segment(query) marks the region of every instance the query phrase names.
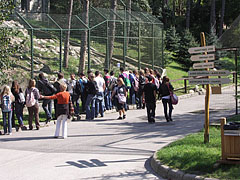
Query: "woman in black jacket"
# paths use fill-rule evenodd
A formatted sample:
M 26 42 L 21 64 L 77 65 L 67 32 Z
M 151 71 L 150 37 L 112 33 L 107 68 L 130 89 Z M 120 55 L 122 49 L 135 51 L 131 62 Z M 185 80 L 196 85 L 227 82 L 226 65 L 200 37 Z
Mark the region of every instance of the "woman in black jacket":
M 162 101 L 164 109 L 164 114 L 167 122 L 172 121 L 172 113 L 173 107 L 170 96 L 170 91 L 174 91 L 172 90 L 174 89 L 172 85 L 170 84 L 169 79 L 167 76 L 164 76 L 162 82 L 161 86 L 160 87 L 160 92 L 162 99 Z M 169 107 L 169 113 L 166 111 L 168 111 L 167 104 Z

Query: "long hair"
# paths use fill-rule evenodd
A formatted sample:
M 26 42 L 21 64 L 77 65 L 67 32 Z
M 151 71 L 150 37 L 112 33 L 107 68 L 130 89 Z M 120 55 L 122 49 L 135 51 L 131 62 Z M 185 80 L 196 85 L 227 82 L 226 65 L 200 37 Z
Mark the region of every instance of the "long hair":
M 119 82 L 120 82 L 121 86 L 124 85 L 124 82 L 122 78 L 121 77 L 116 80 Z
M 11 95 L 10 87 L 6 85 L 3 87 L 3 90 L 1 94 L 1 98 L 2 97 L 6 95 Z
M 33 79 L 30 79 L 29 82 L 28 87 L 30 90 L 33 86 L 34 88 L 36 84 L 36 81 Z
M 12 83 L 12 87 L 16 93 L 20 93 L 19 92 L 20 87 L 17 81 L 15 79 Z
M 164 76 L 163 79 L 163 84 L 169 82 L 169 78 L 166 76 Z

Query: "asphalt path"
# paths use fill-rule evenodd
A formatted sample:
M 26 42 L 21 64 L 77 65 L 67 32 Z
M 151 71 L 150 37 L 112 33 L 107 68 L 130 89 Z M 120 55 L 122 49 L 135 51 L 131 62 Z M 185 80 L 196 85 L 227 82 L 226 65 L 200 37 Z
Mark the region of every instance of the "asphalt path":
M 10 136 L 0 136 L 0 178 L 10 180 L 43 180 L 48 179 L 67 180 L 85 180 L 94 179 L 119 180 L 126 179 L 131 180 L 148 179 L 153 180 L 162 178 L 156 175 L 152 170 L 149 164 L 150 158 L 155 151 L 178 139 L 183 137 L 188 134 L 198 131 L 203 128 L 204 122 L 204 102 L 205 95 L 199 95 L 188 98 L 180 99 L 179 104 L 174 106 L 173 117 L 174 122 L 166 122 L 163 116 L 163 108 L 161 103 L 157 103 L 156 116 L 156 124 L 147 124 L 146 110 L 128 110 L 126 120 L 117 120 L 118 113 L 105 114 L 104 118 L 100 118 L 90 121 L 73 121 L 68 123 L 68 139 L 55 139 L 53 136 L 55 129 L 55 125 L 50 125 L 39 130 L 25 131 L 14 133 Z M 210 112 L 210 117 L 211 121 L 219 121 L 220 117 L 234 114 L 235 101 L 233 95 L 234 94 L 233 87 L 225 88 L 222 95 L 211 95 Z

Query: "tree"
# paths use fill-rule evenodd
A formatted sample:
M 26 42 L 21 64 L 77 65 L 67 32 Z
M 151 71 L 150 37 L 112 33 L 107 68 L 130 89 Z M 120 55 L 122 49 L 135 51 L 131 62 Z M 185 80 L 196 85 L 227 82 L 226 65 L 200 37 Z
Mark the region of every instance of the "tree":
M 66 34 L 64 46 L 64 53 L 63 66 L 66 68 L 68 68 L 68 63 L 69 47 L 70 32 L 71 26 L 72 13 L 73 5 L 73 0 L 70 0 L 69 8 L 68 21 L 68 31 L 67 29 Z
M 87 42 L 88 34 L 87 30 L 83 30 L 85 31 L 82 31 L 81 38 L 81 43 L 80 56 L 79 63 L 78 74 L 83 73 L 85 69 L 85 60 L 86 54 Z M 89 16 L 88 17 L 89 13 L 89 0 L 82 0 L 83 8 L 82 18 L 84 23 L 87 25 L 88 24 Z M 87 50 L 90 51 L 90 49 Z
M 219 28 L 219 37 L 222 35 L 223 31 L 224 16 L 225 14 L 225 0 L 222 0 L 221 16 Z
M 11 56 L 9 55 L 14 54 L 18 47 L 14 44 L 11 44 L 11 38 L 16 36 L 16 34 L 12 29 L 2 28 L 0 30 L 0 45 L 1 43 L 0 50 L 0 72 L 1 82 L 3 83 L 9 79 L 7 78 L 6 77 L 7 73 L 6 70 L 8 70 L 15 62 L 14 60 L 9 57 Z M 6 20 L 13 11 L 14 9 L 14 1 L 12 0 L 1 0 L 0 3 L 0 25 Z
M 187 0 L 187 6 L 186 19 L 186 29 L 189 29 L 190 27 L 190 18 L 191 4 L 191 0 Z
M 114 45 L 115 36 L 116 22 L 115 24 L 116 17 L 115 12 L 116 14 L 117 6 L 117 0 L 111 0 L 111 10 L 115 13 L 111 13 L 110 16 L 111 21 L 109 23 L 109 47 L 108 51 L 109 55 L 108 54 L 109 62 L 108 61 L 108 60 L 106 57 L 105 63 L 105 67 L 109 67 L 109 64 L 108 63 L 110 63 L 113 55 Z
M 211 6 L 210 21 L 210 30 L 209 30 L 211 33 L 211 30 L 213 27 L 215 31 L 216 29 L 216 4 L 215 0 L 211 0 Z

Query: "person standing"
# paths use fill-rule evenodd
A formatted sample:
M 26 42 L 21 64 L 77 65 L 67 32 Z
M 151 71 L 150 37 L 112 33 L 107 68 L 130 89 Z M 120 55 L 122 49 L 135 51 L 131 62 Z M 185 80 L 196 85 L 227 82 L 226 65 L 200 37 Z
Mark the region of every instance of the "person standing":
M 115 96 L 116 97 L 117 101 L 116 103 L 119 114 L 118 120 L 121 119 L 125 119 L 126 117 L 125 107 L 124 107 L 126 103 L 127 93 L 127 89 L 122 78 L 118 78 L 117 81 L 117 85 L 114 89 L 112 95 L 112 100 Z
M 97 84 L 97 87 L 98 91 L 96 95 L 96 108 L 95 115 L 96 119 L 98 115 L 100 112 L 101 117 L 105 116 L 104 115 L 104 94 L 105 88 L 106 88 L 104 79 L 102 78 L 99 71 L 96 71 L 95 74 L 95 80 Z
M 164 114 L 167 122 L 172 121 L 172 113 L 173 107 L 170 96 L 170 91 L 172 91 L 174 89 L 172 85 L 170 84 L 169 79 L 167 76 L 164 76 L 162 82 L 161 86 L 160 87 L 160 94 L 162 98 L 162 101 L 164 109 Z M 167 106 L 169 106 L 169 113 L 167 112 L 168 110 Z
M 112 109 L 111 94 L 110 85 L 111 81 L 111 77 L 108 73 L 109 71 L 108 69 L 104 69 L 104 76 L 103 78 L 105 82 L 105 88 L 106 86 L 104 93 L 104 98 L 105 106 L 106 110 L 110 110 Z
M 139 73 L 139 88 L 137 92 L 138 100 L 139 100 L 138 103 L 137 109 L 143 109 L 145 108 L 145 104 L 142 99 L 143 97 L 143 91 L 145 84 L 146 79 L 144 75 L 144 71 L 142 70 L 140 70 Z
M 45 74 L 41 73 L 39 75 L 39 80 L 37 84 L 38 89 L 42 95 L 46 96 L 50 96 L 54 94 L 57 90 L 56 89 L 48 80 L 44 75 Z M 46 125 L 52 118 L 52 100 L 50 99 L 44 99 L 42 105 L 44 111 L 46 115 Z
M 157 89 L 156 85 L 152 83 L 153 79 L 151 76 L 147 76 L 148 83 L 144 86 L 143 91 L 143 101 L 145 101 L 147 110 L 148 123 L 155 123 L 155 117 L 156 101 L 156 93 Z
M 29 82 L 28 86 L 25 92 L 25 96 L 26 104 L 28 111 L 29 115 L 28 120 L 29 125 L 29 129 L 32 130 L 33 128 L 32 121 L 33 123 L 33 116 L 35 117 L 35 121 L 36 129 L 38 130 L 40 129 L 39 118 L 39 105 L 38 100 L 40 97 L 39 90 L 35 87 L 36 83 L 37 82 L 33 79 L 32 78 Z
M 93 73 L 89 73 L 88 77 L 88 81 L 85 87 L 87 95 L 87 98 L 85 106 L 86 112 L 86 120 L 93 120 L 95 116 L 95 107 L 96 95 L 98 90 L 97 89 L 97 84 L 95 80 L 95 77 Z
M 23 129 L 24 128 L 23 119 L 23 110 L 25 102 L 25 98 L 22 90 L 19 85 L 17 81 L 13 81 L 12 84 L 11 91 L 15 99 L 15 113 L 17 117 L 18 121 L 18 124 L 19 128 Z
M 7 86 L 4 86 L 3 90 L 0 96 L 1 100 L 1 106 L 3 118 L 4 135 L 11 135 L 12 133 L 12 102 L 14 101 L 14 97 L 11 92 L 10 87 L 6 85 Z
M 52 96 L 41 96 L 41 98 L 48 99 L 57 99 L 57 121 L 55 133 L 54 138 L 58 138 L 59 137 L 61 124 L 62 122 L 62 138 L 67 138 L 67 119 L 71 117 L 70 115 L 74 112 L 74 109 L 70 107 L 72 106 L 71 101 L 70 93 L 66 91 L 67 87 L 67 85 L 63 83 L 61 84 L 60 85 L 60 92 Z M 71 113 L 70 110 L 73 110 Z
M 74 112 L 77 117 L 79 114 L 79 98 L 81 89 L 80 82 L 79 84 L 78 80 L 75 79 L 75 75 L 73 72 L 70 76 L 70 80 L 68 82 L 68 91 L 70 94 L 73 106 L 74 106 Z
M 79 81 L 81 88 L 80 97 L 81 95 L 82 108 L 82 112 L 85 113 L 85 106 L 87 98 L 87 95 L 86 91 L 85 86 L 86 85 L 88 80 L 87 79 L 83 73 L 80 73 L 80 77 Z

